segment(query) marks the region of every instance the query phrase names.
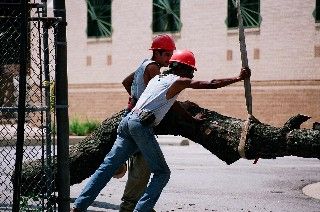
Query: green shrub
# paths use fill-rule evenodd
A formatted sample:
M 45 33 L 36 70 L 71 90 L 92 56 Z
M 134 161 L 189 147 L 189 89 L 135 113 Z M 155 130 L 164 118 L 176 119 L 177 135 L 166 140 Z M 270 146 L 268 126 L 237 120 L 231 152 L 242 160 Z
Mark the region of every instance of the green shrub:
M 88 135 L 93 132 L 96 128 L 98 128 L 100 124 L 99 122 L 94 120 L 94 121 L 87 120 L 85 121 L 81 121 L 78 119 L 74 119 L 70 121 L 69 127 L 70 135 L 74 135 L 81 136 Z
M 41 205 L 41 197 L 39 195 L 33 194 L 28 195 L 30 196 L 21 196 L 20 200 L 19 209 L 20 212 L 39 212 L 43 211 L 38 207 Z

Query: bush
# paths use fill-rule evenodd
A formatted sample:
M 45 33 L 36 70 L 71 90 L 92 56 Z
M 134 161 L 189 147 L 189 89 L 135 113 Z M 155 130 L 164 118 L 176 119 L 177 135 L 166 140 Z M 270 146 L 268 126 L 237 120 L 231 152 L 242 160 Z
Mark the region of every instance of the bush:
M 73 135 L 82 136 L 91 134 L 95 129 L 99 127 L 100 123 L 100 122 L 94 120 L 94 121 L 87 120 L 85 121 L 81 121 L 78 119 L 74 119 L 70 121 L 69 127 L 70 135 Z

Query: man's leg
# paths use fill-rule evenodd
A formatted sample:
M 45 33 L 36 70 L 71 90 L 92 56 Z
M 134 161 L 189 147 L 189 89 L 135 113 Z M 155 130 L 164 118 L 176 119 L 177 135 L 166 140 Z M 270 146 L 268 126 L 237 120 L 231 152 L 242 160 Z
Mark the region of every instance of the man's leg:
M 91 177 L 81 192 L 81 193 L 74 203 L 75 207 L 80 211 L 85 211 L 92 203 L 101 191 L 110 180 L 117 169 L 137 150 L 137 146 L 133 140 L 130 137 L 127 132 L 127 120 L 122 120 L 118 128 L 118 135 L 116 140 L 110 152 L 106 156 L 103 162 Z
M 131 212 L 135 209 L 136 204 L 141 197 L 144 192 L 149 181 L 150 175 L 150 170 L 147 163 L 140 152 L 138 152 L 131 158 L 128 171 L 128 178 L 122 199 L 121 200 L 123 201 L 120 206 L 120 212 Z
M 132 114 L 132 120 L 129 120 L 130 126 L 130 133 L 132 138 L 133 138 L 147 163 L 149 164 L 150 171 L 154 174 L 149 184 L 144 193 L 136 205 L 134 211 L 151 211 L 159 198 L 162 191 L 168 182 L 170 178 L 170 170 L 166 162 L 158 142 L 155 138 L 152 127 L 149 127 L 141 125 L 138 115 Z
M 155 138 L 149 140 L 149 142 L 142 144 L 143 142 L 138 144 L 138 147 L 141 151 L 145 159 L 149 163 L 150 170 L 153 174 L 152 178 L 151 178 L 150 182 L 141 198 L 139 200 L 134 210 L 135 212 L 142 211 L 152 211 L 161 194 L 163 189 L 169 181 L 171 172 L 165 160 L 164 156 L 158 143 Z

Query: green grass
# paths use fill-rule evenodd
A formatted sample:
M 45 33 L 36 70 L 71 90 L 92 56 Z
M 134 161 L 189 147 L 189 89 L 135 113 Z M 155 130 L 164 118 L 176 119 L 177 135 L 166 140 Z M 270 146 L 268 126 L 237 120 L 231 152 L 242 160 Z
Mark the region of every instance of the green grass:
M 80 121 L 79 119 L 74 119 L 70 121 L 69 127 L 70 135 L 71 135 L 83 136 L 91 134 L 96 128 L 100 126 L 100 122 L 94 120 L 92 121 L 88 120 L 84 121 Z

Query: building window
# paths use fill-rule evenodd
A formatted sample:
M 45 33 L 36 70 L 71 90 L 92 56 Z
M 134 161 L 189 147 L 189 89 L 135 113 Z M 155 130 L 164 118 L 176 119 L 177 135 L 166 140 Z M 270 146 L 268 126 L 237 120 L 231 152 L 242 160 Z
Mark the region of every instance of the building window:
M 240 2 L 241 8 L 240 8 L 243 20 L 243 26 L 246 28 L 254 28 L 259 27 L 261 23 L 260 8 L 260 0 L 241 0 Z M 236 0 L 228 0 L 228 13 L 226 23 L 228 28 L 234 28 L 238 27 L 238 20 L 237 15 Z
M 320 0 L 316 0 L 316 4 L 315 9 L 313 14 L 315 18 L 315 22 L 318 23 L 320 23 Z
M 111 17 L 111 4 L 112 0 L 86 0 L 87 4 L 87 36 L 90 37 L 111 37 L 112 32 Z
M 180 0 L 153 0 L 153 21 L 152 26 L 153 32 L 180 32 L 182 24 L 181 25 L 180 14 Z

